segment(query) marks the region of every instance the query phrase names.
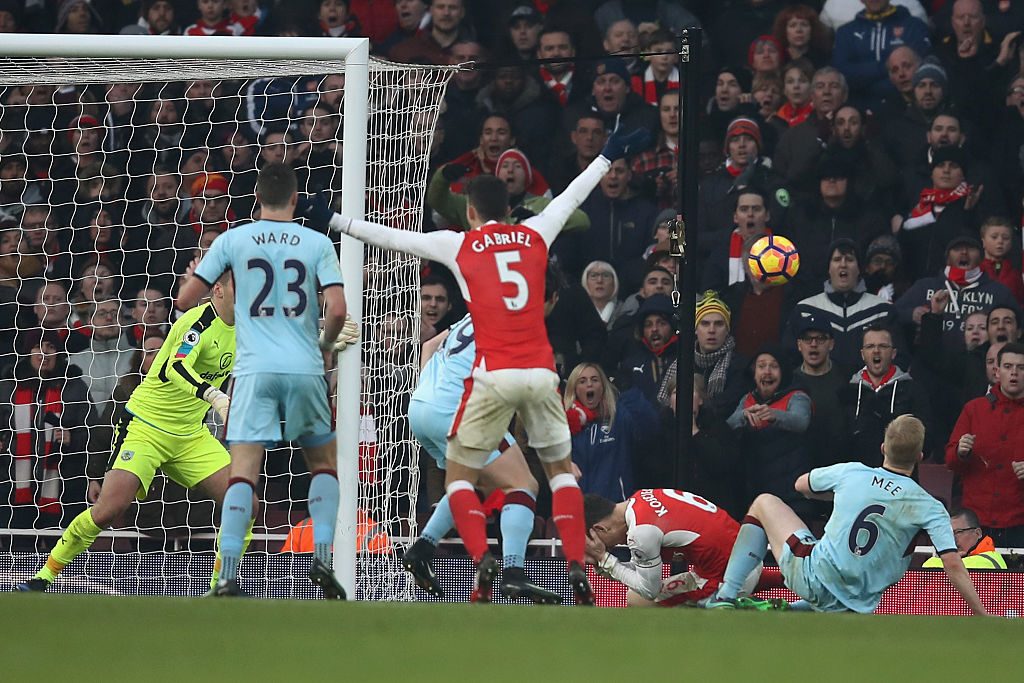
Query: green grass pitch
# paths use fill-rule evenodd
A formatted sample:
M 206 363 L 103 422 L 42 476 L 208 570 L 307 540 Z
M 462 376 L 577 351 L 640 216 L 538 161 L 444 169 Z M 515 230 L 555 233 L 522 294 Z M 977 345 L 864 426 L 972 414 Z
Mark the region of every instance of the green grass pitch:
M 975 677 L 979 666 L 1002 679 L 1019 668 L 1020 643 L 1024 641 L 1024 621 L 959 617 L 906 617 L 652 609 L 643 610 L 419 604 L 148 598 L 0 594 L 0 679 L 7 681 L 143 681 L 315 681 L 500 682 L 634 681 L 647 679 L 709 683 L 725 681 L 922 681 Z

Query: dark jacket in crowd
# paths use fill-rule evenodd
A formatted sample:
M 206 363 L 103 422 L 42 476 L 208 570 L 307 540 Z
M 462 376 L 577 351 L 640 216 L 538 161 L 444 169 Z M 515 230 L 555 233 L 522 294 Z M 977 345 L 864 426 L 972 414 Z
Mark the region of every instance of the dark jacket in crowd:
M 931 43 L 927 24 L 910 14 L 909 10 L 902 6 L 894 6 L 895 11 L 882 18 L 870 19 L 866 10 L 859 12 L 854 20 L 839 28 L 836 33 L 833 55 L 833 64 L 846 76 L 853 100 L 862 106 L 875 105 L 895 89 L 888 78 L 886 61 L 891 51 L 900 46 L 910 46 L 918 54 L 924 56 L 930 52 Z
M 882 466 L 883 457 L 880 451 L 885 429 L 894 418 L 906 414 L 911 414 L 922 420 L 927 428 L 930 423 L 930 409 L 927 394 L 908 373 L 893 364 L 891 374 L 876 388 L 868 381 L 866 369 L 862 369 L 853 374 L 843 391 L 842 400 L 847 413 L 848 423 L 852 433 L 850 458 L 872 467 Z M 925 452 L 930 453 L 931 436 L 926 436 Z
M 894 342 L 898 349 L 904 347 L 899 341 L 897 326 L 897 313 L 894 306 L 875 295 L 867 293 L 862 281 L 854 291 L 836 292 L 827 281 L 823 292 L 798 303 L 790 317 L 785 343 L 787 347 L 794 347 L 800 318 L 814 316 L 829 323 L 835 343 L 831 357 L 837 363 L 846 367 L 856 367 L 861 364 L 860 349 L 863 329 L 874 324 L 882 325 L 894 333 Z
M 849 441 L 849 430 L 846 411 L 840 399 L 846 385 L 849 381 L 849 372 L 835 363 L 825 375 L 807 375 L 798 367 L 794 372 L 794 386 L 804 391 L 811 399 L 813 411 L 806 435 L 811 468 L 826 466 L 847 460 L 847 449 Z
M 802 506 L 802 497 L 795 491 L 794 483 L 799 476 L 810 470 L 810 460 L 807 449 L 806 431 L 809 427 L 812 410 L 811 401 L 807 394 L 791 386 L 779 390 L 774 396 L 763 398 L 755 391 L 744 396 L 728 420 L 728 425 L 739 434 L 740 452 L 745 466 L 746 495 L 748 502 L 761 493 L 773 494 L 788 502 Z M 766 404 L 775 412 L 776 420 L 760 428 L 751 427 L 742 411 L 756 404 Z
M 657 433 L 659 427 L 657 411 L 638 389 L 625 392 L 618 397 L 614 419 L 610 425 L 604 421 L 591 422 L 572 437 L 572 458 L 579 468 L 582 474 L 579 484 L 584 493 L 598 494 L 616 502 L 624 500 L 636 490 L 634 474 L 636 461 L 644 456 L 643 450 L 650 452 L 654 450 L 640 448 L 644 441 Z

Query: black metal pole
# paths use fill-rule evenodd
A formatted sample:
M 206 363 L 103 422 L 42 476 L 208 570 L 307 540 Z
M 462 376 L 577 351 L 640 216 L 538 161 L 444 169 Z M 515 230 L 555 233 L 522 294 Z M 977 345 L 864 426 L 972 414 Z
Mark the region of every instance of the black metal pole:
M 698 132 L 700 61 L 702 41 L 702 28 L 691 27 L 683 30 L 679 38 L 679 65 L 681 84 L 680 118 L 677 167 L 677 176 L 680 204 L 677 208 L 677 219 L 672 241 L 672 254 L 676 257 L 678 277 L 674 298 L 679 328 L 677 349 L 676 438 L 676 449 L 673 461 L 673 487 L 684 488 L 692 483 L 695 474 L 694 461 L 692 457 L 692 426 L 695 331 L 695 308 L 697 292 L 696 269 L 698 186 L 698 160 L 699 138 Z

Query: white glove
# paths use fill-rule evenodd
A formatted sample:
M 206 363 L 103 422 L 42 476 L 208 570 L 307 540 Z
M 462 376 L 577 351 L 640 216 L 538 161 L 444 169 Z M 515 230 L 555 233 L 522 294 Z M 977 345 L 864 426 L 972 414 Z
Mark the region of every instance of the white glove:
M 215 387 L 211 386 L 203 393 L 203 400 L 209 403 L 216 412 L 221 422 L 226 422 L 228 414 L 230 402 L 229 396 Z
M 322 331 L 320 341 L 320 348 L 326 352 L 340 352 L 349 346 L 355 344 L 359 337 L 359 327 L 352 319 L 347 315 L 342 328 L 337 337 L 333 340 L 325 338 Z

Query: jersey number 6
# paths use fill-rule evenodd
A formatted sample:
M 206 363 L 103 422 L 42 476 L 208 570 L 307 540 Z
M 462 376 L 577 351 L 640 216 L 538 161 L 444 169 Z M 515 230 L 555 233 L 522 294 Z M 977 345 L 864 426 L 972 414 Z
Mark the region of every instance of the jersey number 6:
M 500 282 L 504 284 L 513 284 L 516 288 L 516 294 L 512 297 L 502 297 L 508 311 L 520 311 L 526 304 L 529 297 L 529 289 L 528 282 L 522 274 L 510 268 L 510 264 L 519 263 L 522 255 L 517 250 L 507 252 L 498 252 L 494 254 Z

